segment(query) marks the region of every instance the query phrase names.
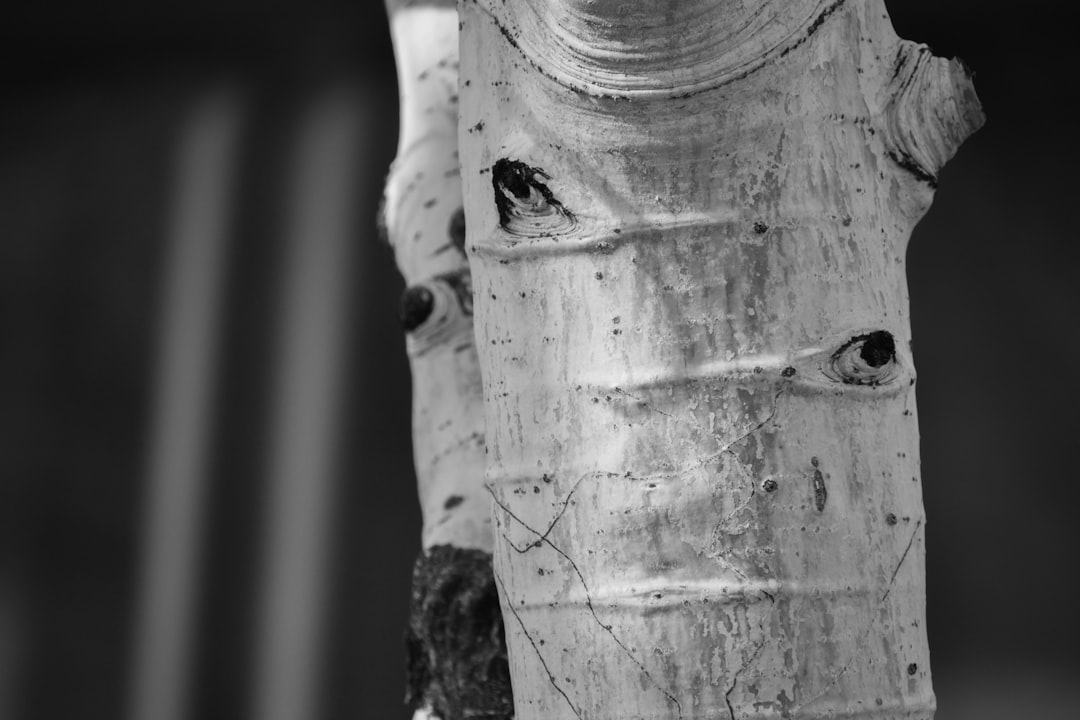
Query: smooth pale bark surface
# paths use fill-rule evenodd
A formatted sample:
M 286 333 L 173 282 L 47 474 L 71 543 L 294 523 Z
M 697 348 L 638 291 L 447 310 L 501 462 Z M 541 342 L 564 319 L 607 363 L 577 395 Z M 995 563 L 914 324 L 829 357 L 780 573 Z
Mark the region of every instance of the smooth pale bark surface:
M 520 720 L 590 718 L 931 718 L 934 706 L 925 627 L 923 511 L 904 255 L 911 230 L 932 201 L 935 174 L 982 118 L 968 77 L 960 63 L 932 57 L 925 47 L 896 38 L 881 1 L 706 2 L 465 0 L 462 4 L 461 152 L 489 452 L 487 476 L 495 507 L 495 571 L 503 605 L 517 713 Z

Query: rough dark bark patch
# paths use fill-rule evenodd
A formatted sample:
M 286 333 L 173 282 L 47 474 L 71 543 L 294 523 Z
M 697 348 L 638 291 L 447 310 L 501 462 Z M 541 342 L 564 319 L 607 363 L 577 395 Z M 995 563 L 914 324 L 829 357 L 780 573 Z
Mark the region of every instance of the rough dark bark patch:
M 414 708 L 429 706 L 441 720 L 508 720 L 513 717 L 513 706 L 503 625 L 490 553 L 440 544 L 421 554 L 414 568 L 410 620 L 406 635 L 407 673 L 407 702 Z

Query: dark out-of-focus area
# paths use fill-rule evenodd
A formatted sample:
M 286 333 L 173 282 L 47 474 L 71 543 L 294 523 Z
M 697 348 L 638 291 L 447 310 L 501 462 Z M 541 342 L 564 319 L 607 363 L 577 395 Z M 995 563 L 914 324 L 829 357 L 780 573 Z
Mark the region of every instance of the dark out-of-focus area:
M 378 197 L 395 148 L 397 107 L 393 61 L 381 2 L 157 2 L 134 8 L 109 1 L 29 4 L 7 11 L 0 32 L 0 532 L 0 719 L 251 720 L 404 719 L 402 637 L 419 528 L 410 449 L 410 382 L 396 311 L 401 282 L 374 228 Z M 899 33 L 968 62 L 990 120 L 944 171 L 934 206 L 913 237 L 909 253 L 928 540 L 929 625 L 940 720 L 1077 718 L 1074 684 L 1080 670 L 1078 473 L 1075 453 L 1080 399 L 1073 372 L 1080 360 L 1077 269 L 1074 19 L 1069 5 L 932 0 L 888 3 Z

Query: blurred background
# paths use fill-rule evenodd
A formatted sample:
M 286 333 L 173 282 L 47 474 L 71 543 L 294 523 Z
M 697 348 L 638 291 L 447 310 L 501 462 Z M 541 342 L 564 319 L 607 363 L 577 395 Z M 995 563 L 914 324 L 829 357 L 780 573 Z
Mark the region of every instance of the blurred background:
M 401 280 L 375 230 L 376 208 L 397 135 L 396 83 L 382 2 L 159 1 L 138 8 L 107 0 L 26 4 L 5 14 L 0 43 L 0 720 L 405 719 L 402 633 L 420 526 L 411 464 L 409 371 L 396 316 Z M 1074 455 L 1080 394 L 1071 373 L 1080 360 L 1076 171 L 1078 165 L 1073 6 L 948 0 L 893 0 L 888 6 L 900 34 L 967 61 L 990 120 L 943 172 L 934 206 L 914 234 L 909 253 L 928 540 L 929 625 L 940 720 L 1078 717 L 1074 688 L 1080 666 L 1078 471 Z

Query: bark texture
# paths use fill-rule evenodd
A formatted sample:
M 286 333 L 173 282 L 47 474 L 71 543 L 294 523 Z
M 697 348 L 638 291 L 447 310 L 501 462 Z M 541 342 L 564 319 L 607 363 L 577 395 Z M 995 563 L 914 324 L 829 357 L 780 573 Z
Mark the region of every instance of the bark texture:
M 491 566 L 492 533 L 489 496 L 483 488 L 484 440 L 480 375 L 472 330 L 472 290 L 464 249 L 465 229 L 457 151 L 458 16 L 452 3 L 390 2 L 388 8 L 398 70 L 401 105 L 401 126 L 397 156 L 387 180 L 382 221 L 406 284 L 400 311 L 413 377 L 413 432 L 415 461 L 423 520 L 422 551 L 414 570 L 411 614 L 406 636 L 408 672 L 407 700 L 422 718 L 503 720 L 513 715 L 502 623 Z
M 881 0 L 650 1 L 578 0 L 463 0 L 460 139 L 488 444 L 487 478 L 495 507 L 495 571 L 506 623 L 516 714 L 521 720 L 590 718 L 931 718 L 934 706 L 925 628 L 923 511 L 904 257 L 911 230 L 930 204 L 938 170 L 983 119 L 964 66 L 895 36 Z

